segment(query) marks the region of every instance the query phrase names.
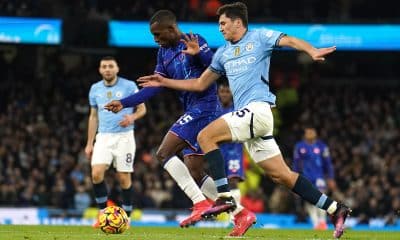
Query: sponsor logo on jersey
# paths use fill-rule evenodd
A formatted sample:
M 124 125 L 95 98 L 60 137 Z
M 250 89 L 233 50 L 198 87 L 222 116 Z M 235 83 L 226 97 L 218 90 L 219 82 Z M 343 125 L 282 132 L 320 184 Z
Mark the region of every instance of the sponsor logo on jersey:
M 226 72 L 231 74 L 238 73 L 245 71 L 246 71 L 250 68 L 248 66 L 256 62 L 256 57 L 252 56 L 245 58 L 241 58 L 229 61 L 224 64 L 224 69 L 225 67 Z

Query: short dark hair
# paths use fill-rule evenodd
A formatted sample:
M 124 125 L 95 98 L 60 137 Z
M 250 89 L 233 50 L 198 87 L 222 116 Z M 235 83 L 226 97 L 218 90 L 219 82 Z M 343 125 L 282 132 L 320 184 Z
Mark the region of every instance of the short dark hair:
M 105 56 L 101 58 L 100 61 L 113 61 L 117 62 L 116 58 L 112 56 Z
M 217 9 L 217 15 L 220 16 L 224 14 L 229 18 L 233 20 L 238 19 L 238 18 L 242 20 L 243 24 L 247 29 L 248 25 L 248 12 L 247 7 L 244 3 L 240 2 L 236 2 L 231 4 L 226 4 Z
M 313 125 L 309 124 L 305 124 L 303 127 L 303 129 L 315 129 L 317 128 Z
M 150 25 L 151 25 L 156 22 L 163 24 L 170 25 L 172 25 L 176 23 L 176 17 L 174 13 L 172 11 L 168 10 L 159 10 L 151 17 L 150 21 Z
M 228 80 L 224 77 L 221 77 L 218 82 L 218 86 L 219 88 L 222 87 L 228 87 L 229 89 L 229 84 Z
M 318 132 L 317 129 L 318 128 L 314 125 L 309 123 L 307 123 L 303 125 L 303 132 L 304 134 L 307 129 L 312 129 L 317 132 Z

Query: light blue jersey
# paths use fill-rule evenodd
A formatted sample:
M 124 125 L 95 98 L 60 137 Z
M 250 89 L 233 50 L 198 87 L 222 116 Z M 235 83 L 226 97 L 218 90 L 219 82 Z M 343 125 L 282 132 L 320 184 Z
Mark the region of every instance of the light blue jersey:
M 252 102 L 267 102 L 274 105 L 276 97 L 270 92 L 269 85 L 269 73 L 270 61 L 272 50 L 276 47 L 279 40 L 284 35 L 282 32 L 266 29 L 256 29 L 247 31 L 240 41 L 236 43 L 226 42 L 226 44 L 218 49 L 214 56 L 209 69 L 221 75 L 227 76 L 232 93 L 234 102 L 235 110 L 240 109 Z
M 133 125 L 129 125 L 128 127 L 123 127 L 119 126 L 119 122 L 122 120 L 124 115 L 131 114 L 133 113 L 133 108 L 123 108 L 120 112 L 116 113 L 104 109 L 104 105 L 113 100 L 118 100 L 125 97 L 137 92 L 138 88 L 136 84 L 132 81 L 119 77 L 118 78 L 115 84 L 111 86 L 106 86 L 104 83 L 104 79 L 92 85 L 89 92 L 89 102 L 91 107 L 97 108 L 98 114 L 98 133 L 110 133 L 123 132 L 128 131 L 133 129 Z

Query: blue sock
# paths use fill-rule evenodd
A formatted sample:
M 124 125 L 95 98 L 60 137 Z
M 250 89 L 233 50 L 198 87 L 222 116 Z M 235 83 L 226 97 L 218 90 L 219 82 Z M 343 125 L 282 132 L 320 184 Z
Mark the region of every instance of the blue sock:
M 205 154 L 204 158 L 206 159 L 209 165 L 209 169 L 210 175 L 214 180 L 218 193 L 223 192 L 229 192 L 230 190 L 228 185 L 228 181 L 226 176 L 224 160 L 222 155 L 220 149 L 216 149 L 214 150 L 209 152 Z
M 313 186 L 310 181 L 305 178 L 304 176 L 300 175 L 299 176 L 292 190 L 294 192 L 304 199 L 305 200 L 314 205 L 322 209 L 327 210 L 330 205 L 332 204 L 333 200 L 328 197 Z

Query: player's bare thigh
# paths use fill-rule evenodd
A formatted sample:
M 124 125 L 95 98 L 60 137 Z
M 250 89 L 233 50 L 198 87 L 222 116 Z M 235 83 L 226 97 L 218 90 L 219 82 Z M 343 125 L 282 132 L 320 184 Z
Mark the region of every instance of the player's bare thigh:
M 159 161 L 163 161 L 176 154 L 180 152 L 185 148 L 189 147 L 189 143 L 188 143 L 179 137 L 174 133 L 170 131 L 165 136 L 156 154 Z M 200 182 L 205 175 L 204 168 L 204 160 L 202 155 L 198 155 L 194 154 L 195 155 L 184 155 L 184 162 L 196 182 Z
M 198 135 L 198 136 L 197 140 L 200 145 L 202 150 L 206 153 L 210 151 L 214 150 L 218 148 L 218 143 L 228 142 L 232 140 L 232 137 L 230 129 L 227 123 L 224 119 L 220 117 L 212 122 L 203 129 L 202 129 Z
M 172 132 L 170 130 L 164 137 L 162 142 L 157 151 L 156 156 L 159 161 L 164 161 L 164 160 L 169 158 L 181 151 L 185 148 L 188 147 L 189 144 Z

